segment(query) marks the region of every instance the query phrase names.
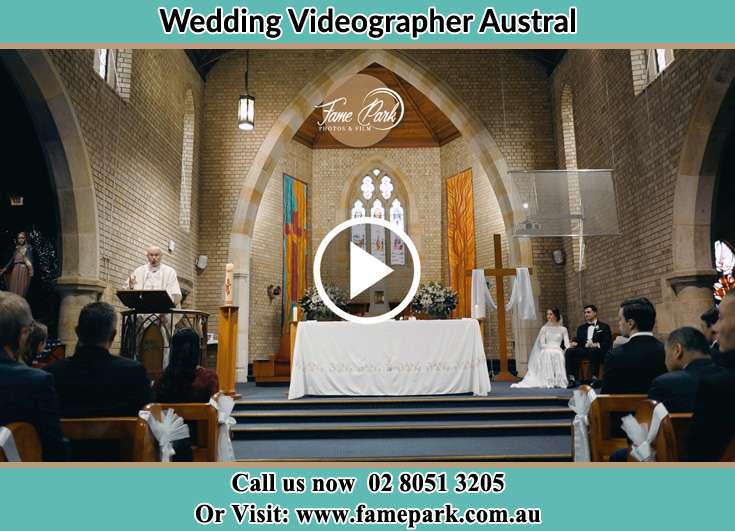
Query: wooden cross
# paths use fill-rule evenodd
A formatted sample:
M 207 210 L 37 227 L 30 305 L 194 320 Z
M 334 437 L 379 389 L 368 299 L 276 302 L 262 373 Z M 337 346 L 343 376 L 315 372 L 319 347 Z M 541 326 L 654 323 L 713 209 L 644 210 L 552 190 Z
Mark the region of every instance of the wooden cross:
M 520 380 L 509 372 L 508 365 L 506 326 L 506 314 L 504 298 L 505 299 L 503 277 L 516 276 L 516 268 L 504 268 L 503 261 L 501 243 L 501 236 L 498 234 L 493 235 L 495 268 L 488 268 L 483 270 L 485 277 L 495 277 L 496 292 L 498 335 L 498 344 L 500 359 L 500 371 L 495 377 L 496 381 L 513 382 Z M 472 277 L 472 269 L 465 270 L 465 279 Z M 470 290 L 466 290 L 468 300 L 471 292 L 471 287 Z M 533 271 L 529 268 L 529 274 Z

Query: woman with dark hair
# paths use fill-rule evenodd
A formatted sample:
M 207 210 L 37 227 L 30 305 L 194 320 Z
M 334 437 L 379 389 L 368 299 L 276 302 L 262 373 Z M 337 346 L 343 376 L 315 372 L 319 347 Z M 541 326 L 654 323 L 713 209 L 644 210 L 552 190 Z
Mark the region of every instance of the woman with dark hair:
M 546 311 L 547 322 L 541 329 L 528 359 L 528 370 L 522 381 L 510 387 L 535 388 L 566 388 L 568 384 L 566 374 L 564 352 L 570 345 L 569 336 L 558 308 L 551 308 Z
M 154 392 L 156 400 L 163 403 L 179 403 L 208 402 L 211 397 L 219 391 L 219 383 L 216 373 L 212 370 L 200 366 L 201 354 L 200 339 L 198 334 L 192 329 L 182 329 L 174 334 L 171 344 L 171 348 L 168 365 L 154 385 Z
M 35 320 L 31 326 L 28 341 L 28 350 L 24 360 L 18 360 L 23 362 L 31 367 L 35 358 L 45 351 L 48 338 L 48 329 L 46 325 Z

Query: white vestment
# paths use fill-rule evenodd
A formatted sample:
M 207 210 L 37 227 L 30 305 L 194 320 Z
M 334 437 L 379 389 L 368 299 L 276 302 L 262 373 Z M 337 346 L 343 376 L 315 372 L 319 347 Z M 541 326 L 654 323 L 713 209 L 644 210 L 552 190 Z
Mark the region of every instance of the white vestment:
M 127 289 L 146 290 L 165 290 L 173 301 L 175 306 L 178 307 L 182 297 L 182 295 L 176 272 L 172 267 L 163 264 L 153 267 L 149 264 L 146 264 L 137 268 L 131 275 L 135 280 L 135 284 L 131 287 L 128 280 L 124 282 L 123 287 Z

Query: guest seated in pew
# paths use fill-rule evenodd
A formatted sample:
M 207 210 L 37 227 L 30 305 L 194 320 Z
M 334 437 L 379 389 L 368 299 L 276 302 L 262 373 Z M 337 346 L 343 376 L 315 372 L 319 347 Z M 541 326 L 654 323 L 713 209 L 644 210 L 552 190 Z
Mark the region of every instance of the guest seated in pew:
M 689 461 L 716 461 L 720 459 L 728 445 L 735 435 L 735 416 L 732 411 L 735 406 L 735 292 L 729 292 L 722 300 L 719 310 L 719 318 L 713 328 L 717 335 L 721 351 L 722 370 L 715 374 L 701 379 L 694 408 L 694 413 L 688 439 Z
M 172 339 L 172 343 L 169 364 L 154 385 L 154 392 L 156 401 L 162 403 L 192 403 L 199 402 L 206 403 L 219 391 L 219 384 L 217 375 L 213 370 L 199 366 L 201 359 L 200 337 L 193 329 L 182 329 L 175 333 Z M 175 441 L 173 461 L 192 461 L 193 457 L 191 441 L 197 438 L 196 424 L 189 424 L 190 432 L 190 438 Z
M 60 424 L 58 400 L 52 376 L 42 370 L 30 368 L 19 362 L 27 352 L 29 334 L 33 320 L 29 305 L 23 297 L 7 292 L 0 292 L 0 426 L 15 422 L 28 422 L 35 427 L 41 442 L 44 461 L 63 461 L 67 459 L 68 449 Z
M 652 331 L 655 324 L 656 312 L 652 303 L 646 298 L 624 300 L 619 310 L 619 328 L 622 335 L 630 338 L 628 342 L 610 351 L 606 356 L 602 387 L 602 394 L 642 394 L 647 393 L 654 378 L 666 372 L 664 344 L 653 336 Z
M 718 368 L 713 362 L 709 354 L 709 345 L 703 333 L 692 327 L 683 327 L 675 330 L 668 337 L 665 345 L 666 357 L 665 362 L 669 372 L 655 378 L 648 393 L 648 397 L 664 404 L 670 413 L 684 412 L 688 413 L 693 411 L 698 386 L 701 379 L 719 372 Z
M 135 361 L 112 355 L 109 351 L 116 335 L 117 314 L 110 304 L 102 302 L 90 303 L 82 309 L 76 329 L 79 343 L 73 356 L 50 365 L 44 369 L 54 375 L 61 405 L 61 418 L 112 417 L 137 416 L 139 410 L 145 405 L 151 402 L 152 395 L 150 382 L 143 366 Z
M 709 351 L 713 360 L 716 365 L 721 365 L 720 361 L 721 354 L 717 335 L 714 330 L 714 326 L 717 322 L 719 318 L 719 310 L 715 305 L 713 307 L 704 312 L 700 317 L 702 324 L 702 330 L 709 343 Z
M 193 329 L 182 329 L 175 333 L 172 339 L 172 343 L 169 364 L 154 385 L 155 401 L 165 403 L 187 403 L 200 402 L 207 403 L 211 397 L 217 393 L 219 389 L 218 377 L 215 371 L 200 366 L 201 356 L 200 337 Z
M 28 351 L 23 361 L 26 365 L 31 366 L 36 358 L 45 351 L 48 338 L 48 328 L 44 324 L 34 320 L 30 330 L 28 343 L 29 345 Z

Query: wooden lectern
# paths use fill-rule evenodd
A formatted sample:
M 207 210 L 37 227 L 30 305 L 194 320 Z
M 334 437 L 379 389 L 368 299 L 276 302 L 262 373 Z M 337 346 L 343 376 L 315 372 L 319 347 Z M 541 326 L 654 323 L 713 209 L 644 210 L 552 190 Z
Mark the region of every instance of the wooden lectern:
M 209 313 L 189 309 L 174 309 L 174 303 L 165 290 L 119 290 L 116 295 L 128 309 L 121 312 L 122 322 L 121 355 L 140 362 L 145 366 L 148 373 L 152 378 L 157 377 L 163 369 L 164 354 L 176 330 L 187 327 L 195 330 L 200 337 L 200 345 L 203 353 L 206 352 Z
M 225 394 L 237 399 L 241 397 L 236 390 L 237 335 L 238 333 L 238 306 L 230 305 L 220 306 L 219 319 L 217 361 L 217 373 L 221 389 Z

